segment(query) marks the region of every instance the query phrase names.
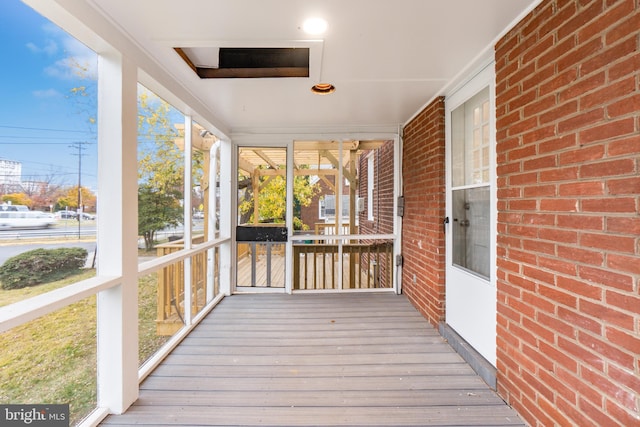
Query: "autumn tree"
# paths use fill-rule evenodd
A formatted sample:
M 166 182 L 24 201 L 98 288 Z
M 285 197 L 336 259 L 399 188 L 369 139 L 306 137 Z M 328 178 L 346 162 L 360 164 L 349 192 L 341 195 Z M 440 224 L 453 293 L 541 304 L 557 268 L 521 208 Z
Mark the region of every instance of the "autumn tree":
M 176 143 L 176 139 L 183 136 L 173 125 L 182 116 L 171 105 L 146 90 L 140 90 L 138 97 L 138 127 L 139 131 L 138 158 L 139 183 L 138 198 L 138 231 L 144 238 L 147 250 L 153 247 L 157 231 L 183 223 L 183 212 L 182 205 L 184 186 L 184 152 Z M 193 155 L 193 167 L 194 175 L 202 175 L 202 153 L 196 151 Z
M 6 194 L 1 197 L 3 203 L 9 203 L 13 205 L 23 205 L 27 206 L 31 209 L 33 202 L 26 194 L 22 193 L 9 193 L 11 194 Z
M 79 207 L 78 202 L 78 186 L 74 186 L 66 189 L 63 193 L 57 200 L 56 205 L 58 209 L 64 209 L 69 208 L 76 211 Z M 95 210 L 96 202 L 96 195 L 87 188 L 85 187 L 80 187 L 80 200 L 82 211 L 89 210 Z
M 273 222 L 284 223 L 286 219 L 286 179 L 282 176 L 269 176 L 260 178 L 260 186 L 258 194 L 258 222 Z M 295 230 L 306 230 L 310 228 L 300 220 L 300 209 L 310 205 L 313 198 L 319 191 L 318 185 L 310 183 L 309 176 L 296 176 L 294 180 L 293 223 Z M 241 222 L 250 223 L 254 221 L 254 206 L 253 199 L 256 195 L 251 183 L 251 179 L 240 179 L 240 187 L 245 187 L 240 196 L 239 210 L 241 215 Z

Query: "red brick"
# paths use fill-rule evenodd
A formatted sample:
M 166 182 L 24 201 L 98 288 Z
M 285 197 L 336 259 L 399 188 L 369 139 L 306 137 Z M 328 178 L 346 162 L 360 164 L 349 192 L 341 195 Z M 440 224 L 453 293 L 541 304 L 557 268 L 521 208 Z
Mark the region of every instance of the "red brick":
M 524 187 L 524 197 L 528 198 L 539 197 L 552 197 L 557 195 L 556 190 L 556 185 L 539 185 L 537 186 Z
M 582 28 L 578 33 L 578 37 L 581 42 L 590 39 L 591 37 L 598 36 L 602 33 L 603 29 L 615 25 L 622 20 L 627 17 L 627 15 L 633 12 L 633 1 L 623 1 L 625 2 L 616 1 L 616 7 L 606 11 L 596 20 L 594 20 L 589 24 Z
M 540 210 L 542 211 L 549 212 L 553 211 L 558 212 L 578 212 L 578 199 L 544 199 L 540 201 Z
M 606 76 L 604 72 L 603 72 L 587 77 L 581 77 L 571 84 L 563 87 L 559 94 L 559 102 L 563 103 L 578 99 L 586 93 L 597 89 L 603 87 L 606 82 Z
M 623 175 L 634 173 L 636 168 L 636 162 L 631 158 L 626 159 L 621 159 L 609 161 L 604 161 L 596 163 L 587 164 L 580 166 L 580 177 L 583 178 L 606 177 L 610 176 Z M 637 189 L 640 189 L 640 179 L 636 185 L 638 185 Z
M 635 55 L 632 55 L 627 58 L 616 63 L 611 65 L 608 71 L 609 80 L 614 81 L 620 78 L 628 75 L 633 74 L 640 68 L 640 53 L 636 53 Z
M 632 213 L 636 212 L 636 200 L 630 197 L 628 198 L 610 198 L 586 199 L 581 201 L 581 207 L 584 212 L 599 212 L 604 213 L 608 212 L 627 213 Z
M 581 246 L 600 249 L 608 251 L 634 253 L 636 244 L 636 236 L 628 237 L 603 233 L 596 234 L 594 233 L 582 233 L 580 239 Z
M 523 264 L 523 274 L 527 277 L 531 279 L 536 280 L 540 282 L 551 284 L 553 285 L 555 281 L 555 277 L 554 273 L 544 271 L 536 267 L 531 267 Z
M 558 28 L 558 37 L 563 38 L 569 35 L 577 32 L 583 28 L 585 24 L 593 20 L 603 12 L 602 6 L 602 2 L 598 1 L 595 1 L 588 7 L 584 9 L 578 9 L 578 13 Z
M 636 12 L 637 13 L 630 15 L 629 19 L 628 19 L 619 23 L 619 25 L 614 26 L 610 26 L 611 29 L 606 33 L 605 39 L 607 44 L 610 45 L 630 35 L 637 34 L 638 28 L 640 28 L 640 14 Z
M 604 183 L 599 181 L 597 182 L 580 182 L 560 184 L 558 192 L 559 196 L 582 196 L 587 195 L 591 196 L 604 194 Z
M 611 290 L 607 290 L 605 295 L 607 303 L 613 307 L 617 307 L 630 313 L 637 314 L 637 310 L 640 305 L 640 296 L 625 294 L 615 291 Z
M 578 167 L 565 167 L 563 168 L 555 168 L 550 170 L 540 171 L 539 176 L 539 182 L 567 181 L 576 180 L 578 177 Z
M 599 54 L 584 62 L 580 67 L 581 73 L 586 74 L 597 71 L 605 67 L 609 64 L 621 58 L 634 53 L 636 49 L 636 42 L 635 38 L 630 38 L 608 49 L 604 50 Z
M 595 146 L 582 147 L 575 150 L 560 153 L 559 158 L 559 165 L 563 165 L 576 163 L 580 163 L 588 161 L 597 160 L 603 158 L 605 154 L 605 145 L 593 145 Z
M 562 276 L 558 276 L 556 280 L 556 284 L 558 288 L 563 289 L 574 294 L 595 300 L 602 300 L 603 294 L 602 288 L 598 286 L 589 284 L 583 281 L 575 280 L 574 278 Z
M 640 235 L 640 218 L 638 217 L 633 218 L 629 217 L 606 217 L 606 227 L 607 231 L 611 232 L 615 232 L 623 234 L 636 235 L 636 236 Z
M 580 266 L 579 273 L 580 278 L 596 283 L 625 291 L 633 291 L 634 281 L 630 275 L 618 272 L 606 270 L 602 268 L 597 268 L 586 266 Z
M 620 350 L 609 343 L 597 338 L 593 335 L 579 331 L 578 338 L 578 342 L 592 349 L 598 354 L 605 355 L 608 360 L 615 361 L 623 367 L 633 368 L 634 358 L 630 353 Z
M 558 288 L 547 286 L 539 285 L 539 294 L 551 300 L 555 303 L 560 304 L 572 308 L 577 308 L 577 298 L 573 295 L 571 295 Z
M 607 183 L 608 193 L 614 195 L 636 195 L 640 194 L 640 177 L 632 177 L 634 178 L 614 179 L 608 180 Z M 633 162 L 630 158 L 629 160 Z
M 622 328 L 628 329 L 633 328 L 634 322 L 633 316 L 623 313 L 619 310 L 612 309 L 610 306 L 603 302 L 596 303 L 585 300 L 580 300 L 579 306 L 582 313 L 613 325 L 616 325 Z
M 558 123 L 558 132 L 562 134 L 571 131 L 601 122 L 603 121 L 605 112 L 604 108 L 599 108 L 586 112 L 582 112 L 578 115 L 566 119 Z M 574 112 L 573 107 L 577 107 L 577 103 L 569 102 L 563 105 L 564 108 L 560 111 L 560 113 L 553 116 L 557 118 L 562 118 Z
M 557 215 L 557 224 L 559 227 L 576 229 L 583 230 L 589 230 L 604 231 L 604 219 L 602 216 L 572 215 Z
M 537 173 L 533 172 L 526 172 L 528 173 L 513 174 L 508 178 L 509 185 L 519 185 L 536 184 L 538 179 Z
M 548 153 L 556 153 L 563 150 L 576 146 L 576 134 L 567 134 L 548 141 L 540 142 L 538 145 L 538 153 L 541 155 Z
M 573 356 L 577 360 L 602 370 L 604 367 L 604 361 L 602 360 L 601 356 L 596 354 L 589 349 L 575 343 L 573 336 L 569 339 L 559 336 L 557 341 L 559 349 L 568 354 Z M 586 391 L 579 389 L 579 392 L 583 393 Z M 590 388 L 584 387 L 588 390 Z M 577 326 L 579 325 L 573 324 Z
M 614 138 L 632 134 L 635 132 L 635 120 L 632 118 L 625 118 L 619 120 L 608 122 L 602 125 L 593 127 L 579 132 L 579 142 L 582 144 L 589 144 Z
M 555 258 L 551 258 L 542 256 L 538 256 L 538 263 L 539 267 L 550 270 L 565 274 L 571 275 L 575 275 L 577 272 L 577 266 L 573 262 Z
M 550 125 L 538 127 L 522 134 L 521 139 L 523 145 L 534 144 L 540 143 L 541 141 L 550 139 L 551 138 L 555 138 L 556 132 L 555 125 L 551 124 Z
M 604 255 L 599 251 L 586 250 L 586 249 L 580 247 L 562 246 L 559 245 L 557 248 L 557 253 L 559 257 L 576 262 L 589 265 L 596 266 L 601 266 L 604 261 Z
M 640 134 L 628 138 L 610 142 L 608 144 L 608 152 L 610 156 L 617 156 L 640 153 Z
M 640 110 L 640 93 L 635 95 L 626 97 L 616 102 L 612 103 L 606 107 L 607 115 L 610 118 L 615 118 L 626 115 L 635 113 Z

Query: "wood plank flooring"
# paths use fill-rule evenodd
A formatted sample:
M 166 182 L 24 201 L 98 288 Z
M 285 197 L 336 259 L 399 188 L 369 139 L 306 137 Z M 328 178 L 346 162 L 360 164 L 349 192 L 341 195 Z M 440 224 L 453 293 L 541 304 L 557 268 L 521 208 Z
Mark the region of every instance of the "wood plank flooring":
M 518 417 L 472 370 L 402 296 L 384 293 L 298 294 L 291 295 L 269 294 L 237 295 L 225 298 L 142 384 L 138 401 L 123 415 L 109 417 L 102 423 L 106 426 L 152 425 L 160 426 L 525 426 Z

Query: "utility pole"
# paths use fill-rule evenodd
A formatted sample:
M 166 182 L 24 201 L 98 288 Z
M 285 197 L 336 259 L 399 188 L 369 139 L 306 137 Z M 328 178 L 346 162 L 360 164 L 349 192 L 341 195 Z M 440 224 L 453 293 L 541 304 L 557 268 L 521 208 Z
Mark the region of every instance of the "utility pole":
M 73 155 L 77 155 L 78 159 L 78 177 L 77 200 L 77 210 L 78 232 L 78 241 L 81 237 L 81 225 L 82 203 L 81 185 L 82 165 L 82 156 L 85 155 L 81 152 L 87 148 L 83 145 L 87 142 L 75 142 L 69 147 L 73 148 L 77 148 L 78 153 Z

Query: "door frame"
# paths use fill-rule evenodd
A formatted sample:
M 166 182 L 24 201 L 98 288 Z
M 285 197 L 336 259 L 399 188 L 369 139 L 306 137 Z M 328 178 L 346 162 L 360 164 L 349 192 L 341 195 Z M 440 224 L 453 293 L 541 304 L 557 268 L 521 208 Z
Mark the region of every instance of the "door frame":
M 231 195 L 231 218 L 232 263 L 231 294 L 236 293 L 248 292 L 255 293 L 291 293 L 292 285 L 292 281 L 290 272 L 292 267 L 292 260 L 291 262 L 292 250 L 291 239 L 293 228 L 293 215 L 292 211 L 293 203 L 292 199 L 293 195 L 293 161 L 292 157 L 293 151 L 292 144 L 289 142 L 275 141 L 271 140 L 267 141 L 248 141 L 232 144 L 232 163 L 231 186 L 232 190 Z M 238 224 L 238 161 L 239 149 L 247 147 L 264 148 L 273 148 L 284 149 L 286 153 L 286 203 L 285 226 L 288 232 L 284 255 L 285 256 L 284 269 L 284 287 L 254 287 L 238 286 L 238 272 L 237 265 L 238 259 L 237 255 L 238 243 L 236 240 L 236 228 Z
M 489 183 L 490 210 L 489 215 L 489 279 L 485 280 L 471 273 L 453 266 L 452 234 L 453 220 L 446 224 L 445 246 L 446 250 L 445 315 L 446 323 L 476 350 L 484 358 L 495 367 L 496 363 L 497 313 L 496 263 L 497 233 L 497 194 L 496 163 L 495 62 L 491 61 L 445 97 L 445 123 L 446 199 L 445 203 L 446 217 L 452 218 L 452 136 L 451 113 L 482 90 L 489 88 L 490 135 L 489 168 L 490 172 Z M 468 325 L 464 325 L 462 317 L 472 316 Z M 466 282 L 472 282 L 480 285 L 480 287 L 469 286 L 465 290 Z M 484 301 L 482 306 L 477 306 L 477 301 Z

